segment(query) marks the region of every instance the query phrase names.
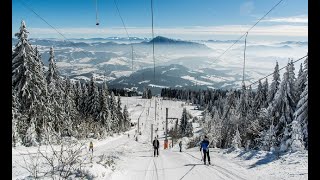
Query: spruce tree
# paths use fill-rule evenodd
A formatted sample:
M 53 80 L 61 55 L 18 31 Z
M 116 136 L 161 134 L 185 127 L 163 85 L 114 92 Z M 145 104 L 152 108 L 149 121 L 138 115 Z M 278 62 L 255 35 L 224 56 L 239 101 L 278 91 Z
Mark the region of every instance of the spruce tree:
M 131 124 L 128 111 L 127 108 L 127 107 L 125 104 L 123 111 L 123 118 L 125 130 L 124 128 L 125 132 L 126 131 L 130 129 L 131 125 Z
M 18 145 L 21 145 L 21 138 L 19 134 L 19 130 L 18 123 L 19 119 L 21 122 L 21 115 L 18 111 L 19 107 L 19 102 L 17 100 L 16 96 L 16 92 L 13 91 L 12 94 L 12 146 L 14 147 Z
M 105 86 L 104 85 L 101 89 L 100 96 L 100 105 L 101 109 L 100 110 L 99 119 L 101 123 L 105 129 L 106 132 L 109 132 L 111 128 L 111 121 L 110 116 L 109 105 L 107 99 Z
M 75 134 L 76 128 L 79 123 L 80 125 L 80 121 L 78 112 L 76 109 L 74 89 L 73 84 L 69 78 L 66 78 L 65 83 L 65 91 L 64 104 L 65 116 L 64 121 L 61 128 L 62 130 L 61 134 L 62 133 L 65 135 L 71 135 Z
M 304 150 L 303 133 L 302 134 L 301 122 L 300 122 L 296 119 L 292 121 L 291 126 L 292 132 L 291 130 L 290 137 L 291 135 L 290 144 L 290 149 L 293 151 L 300 151 Z
M 279 88 L 280 83 L 280 79 L 279 68 L 278 62 L 276 62 L 275 71 L 274 69 L 272 84 L 271 82 L 270 88 L 268 92 L 267 101 L 269 103 L 273 100 L 275 95 Z
M 111 114 L 110 113 L 111 121 L 111 128 L 112 132 L 117 133 L 115 132 L 119 133 L 120 131 L 119 120 L 117 114 L 117 105 L 114 93 L 112 90 L 111 95 L 109 102 L 109 106 Z
M 308 79 L 307 77 L 305 84 L 305 87 L 303 92 L 301 93 L 299 102 L 298 102 L 296 110 L 294 114 L 294 118 L 296 122 L 297 120 L 297 124 L 301 125 L 303 137 L 303 139 L 302 139 L 305 144 L 304 144 L 306 149 L 308 149 Z M 306 76 L 308 77 L 308 75 Z
M 265 95 L 265 91 L 263 86 L 260 80 L 259 81 L 258 87 L 256 95 L 254 99 L 254 112 L 258 112 L 260 108 L 264 107 L 266 99 Z
M 303 75 L 303 67 L 301 62 L 300 67 L 297 78 L 295 85 L 296 87 L 296 97 L 300 97 L 300 95 L 304 89 L 305 78 L 304 80 Z
M 36 135 L 31 137 L 35 137 L 37 142 L 40 143 L 43 139 L 43 127 L 45 127 L 47 122 L 50 118 L 50 113 L 49 115 L 48 109 L 50 106 L 49 102 L 47 102 L 47 85 L 44 76 L 42 65 L 39 60 L 33 47 L 29 44 L 26 26 L 24 21 L 22 21 L 19 32 L 14 35 L 18 37 L 18 42 L 15 46 L 12 56 L 12 91 L 15 91 L 17 100 L 20 103 L 18 111 L 24 116 L 23 121 L 22 119 L 18 122 L 20 130 L 20 137 L 22 138 L 25 145 L 35 144 L 34 138 L 29 138 L 30 132 L 29 134 L 31 124 L 32 122 L 35 131 Z M 29 127 L 29 131 L 25 128 Z M 29 133 L 27 138 L 27 132 Z
M 49 55 L 50 53 L 49 62 L 49 68 L 46 74 L 46 78 L 48 87 L 48 101 L 49 99 L 51 105 L 50 112 L 50 116 L 51 118 L 52 116 L 53 122 L 51 122 L 53 127 L 52 127 L 56 132 L 60 132 L 62 125 L 63 119 L 65 115 L 63 99 L 64 90 L 62 89 L 63 85 L 57 68 L 55 63 L 54 56 L 54 51 L 52 46 L 50 49 Z
M 291 77 L 289 76 L 290 70 L 290 62 L 287 67 L 287 71 L 285 72 L 283 76 L 283 80 L 280 85 L 279 89 L 275 95 L 274 99 L 268 108 L 269 113 L 269 117 L 272 117 L 274 121 L 276 132 L 277 137 L 280 141 L 277 142 L 277 146 L 278 145 L 282 144 L 282 150 L 284 150 L 286 146 L 287 148 L 287 143 L 286 141 L 288 137 L 288 135 L 284 133 L 286 129 L 289 133 L 290 131 L 289 127 L 288 125 L 292 122 L 293 118 L 293 114 L 295 109 L 295 105 L 296 103 L 294 97 L 293 82 L 293 81 L 289 79 Z
M 262 139 L 261 143 L 262 145 L 262 149 L 268 151 L 273 151 L 275 150 L 276 140 L 276 136 L 274 127 L 273 122 L 272 122 L 269 128 L 265 130 L 262 134 Z
M 77 81 L 76 83 L 75 98 L 76 108 L 78 112 L 81 112 L 82 110 L 82 103 L 83 93 L 82 86 L 80 81 Z
M 241 146 L 241 139 L 240 134 L 237 126 L 235 132 L 232 142 L 232 147 L 235 149 L 239 149 Z
M 87 111 L 86 113 L 87 108 L 88 104 L 87 106 L 88 91 L 88 87 L 86 83 L 84 83 L 86 82 L 82 83 L 82 91 L 81 106 L 81 112 L 83 116 L 88 116 Z
M 188 122 L 188 120 L 186 108 L 183 108 L 182 116 L 180 120 L 179 133 L 181 136 L 185 136 L 186 134 L 186 129 Z
M 121 103 L 121 99 L 119 94 L 118 96 L 116 110 L 116 114 L 118 121 L 119 124 L 118 125 L 120 129 L 118 130 L 123 131 L 124 131 L 124 124 L 125 124 L 122 112 Z
M 187 122 L 185 133 L 185 136 L 188 137 L 192 137 L 193 135 L 193 127 L 192 122 Z
M 99 95 L 99 91 L 94 78 L 92 75 L 90 82 L 90 85 L 88 91 L 88 96 L 86 100 L 87 109 L 86 110 L 86 114 L 90 115 L 94 121 L 95 120 L 96 120 L 99 114 L 100 106 Z

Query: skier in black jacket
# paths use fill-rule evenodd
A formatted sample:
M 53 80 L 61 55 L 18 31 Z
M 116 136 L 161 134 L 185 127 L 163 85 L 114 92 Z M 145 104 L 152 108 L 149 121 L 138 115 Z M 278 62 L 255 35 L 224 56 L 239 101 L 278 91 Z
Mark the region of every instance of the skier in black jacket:
M 158 151 L 159 147 L 159 140 L 158 142 L 157 137 L 156 136 L 154 140 L 153 141 L 154 153 L 154 157 L 155 157 L 157 153 L 157 157 L 159 154 L 159 149 Z

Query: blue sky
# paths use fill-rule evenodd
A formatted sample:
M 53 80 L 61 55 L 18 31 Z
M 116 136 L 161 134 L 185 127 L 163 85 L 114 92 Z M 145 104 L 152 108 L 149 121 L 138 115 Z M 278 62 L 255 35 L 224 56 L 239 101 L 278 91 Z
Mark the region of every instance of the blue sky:
M 273 6 L 280 0 L 153 0 L 154 4 L 154 21 L 155 35 L 162 35 L 174 38 L 189 39 L 235 39 L 245 32 L 249 28 Z M 118 36 L 125 37 L 126 35 L 114 4 L 113 0 L 97 0 L 98 4 L 98 15 L 101 26 L 95 26 L 95 4 L 96 0 L 12 0 L 12 21 L 13 34 L 18 31 L 21 20 L 24 19 L 30 32 L 30 37 L 36 37 L 59 38 L 58 34 L 32 12 L 22 5 L 20 1 L 23 1 L 37 13 L 67 37 L 70 38 L 85 37 L 103 37 Z M 271 13 L 250 32 L 251 36 L 258 39 L 263 39 L 267 38 L 274 39 L 307 40 L 308 16 L 308 4 L 307 0 L 284 0 L 281 4 L 274 9 Z M 116 0 L 120 11 L 128 30 L 130 36 L 145 37 L 151 37 L 151 19 L 150 0 Z

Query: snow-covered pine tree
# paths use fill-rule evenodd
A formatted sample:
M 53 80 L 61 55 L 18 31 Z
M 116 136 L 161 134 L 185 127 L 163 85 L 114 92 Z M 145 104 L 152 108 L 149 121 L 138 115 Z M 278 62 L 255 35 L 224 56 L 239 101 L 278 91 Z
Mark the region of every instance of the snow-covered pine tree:
M 82 108 L 82 103 L 83 93 L 82 86 L 80 81 L 77 81 L 76 83 L 75 98 L 76 108 L 78 112 L 81 112 Z
M 146 92 L 146 88 L 144 86 L 143 95 L 142 93 L 142 98 L 145 99 L 147 98 Z
M 267 77 L 263 84 L 262 92 L 264 101 L 263 104 L 263 106 L 261 107 L 266 108 L 268 107 L 268 101 L 267 100 L 269 88 L 268 80 Z
M 148 89 L 148 94 L 147 92 L 148 96 L 147 94 L 148 99 L 151 99 L 152 98 L 152 94 L 151 89 Z
M 12 94 L 12 147 L 14 147 L 18 145 L 21 145 L 22 142 L 19 134 L 18 123 L 17 123 L 19 120 L 22 121 L 21 119 L 21 115 L 18 111 L 19 107 L 19 102 L 17 100 L 16 96 L 16 92 L 13 91 Z
M 182 137 L 186 135 L 186 129 L 188 122 L 187 112 L 186 108 L 183 108 L 182 116 L 181 116 L 179 129 L 179 133 Z
M 301 125 L 303 136 L 303 141 L 305 144 L 305 148 L 308 149 L 308 75 L 307 73 L 306 79 L 304 91 L 301 93 L 299 102 L 298 102 L 296 110 L 294 114 L 294 119 Z M 307 69 L 306 70 L 307 72 Z
M 81 111 L 80 111 L 83 116 L 88 116 L 87 112 L 86 114 L 87 105 L 86 101 L 88 97 L 88 87 L 86 82 L 85 82 L 83 83 L 82 84 L 82 91 L 81 106 Z
M 302 134 L 301 122 L 300 122 L 296 119 L 294 119 L 291 124 L 291 128 L 292 130 L 290 134 L 290 148 L 293 152 L 297 151 L 301 151 L 304 150 L 303 133 Z
M 253 108 L 254 108 L 254 112 L 258 112 L 260 108 L 264 107 L 266 101 L 265 92 L 264 88 L 260 80 L 259 81 L 258 87 L 256 95 L 254 99 L 254 103 Z
M 100 110 L 99 119 L 105 130 L 105 132 L 109 132 L 111 127 L 111 121 L 110 117 L 109 119 L 107 118 L 111 116 L 109 114 L 109 105 L 107 99 L 106 92 L 106 86 L 104 86 L 101 88 L 100 95 L 100 105 L 101 109 Z
M 211 132 L 212 119 L 211 114 L 212 113 L 210 113 L 206 110 L 205 109 L 204 114 L 202 121 L 200 121 L 200 126 L 202 127 L 203 131 L 203 133 L 207 135 L 208 134 Z M 181 124 L 180 125 L 181 127 Z
M 247 92 L 247 96 L 246 94 L 247 98 L 247 102 L 249 107 L 249 109 L 253 107 L 254 99 L 255 95 L 254 97 L 254 91 L 253 93 L 252 89 L 251 85 L 250 85 L 246 92 Z
M 35 53 L 36 59 L 38 62 L 39 63 L 42 65 L 39 67 L 42 67 L 42 71 L 45 72 L 44 64 L 41 58 L 41 55 L 39 51 L 38 50 L 37 45 L 35 48 Z
M 25 117 L 25 120 L 21 120 L 21 122 L 17 122 L 19 125 L 20 136 L 23 140 L 23 144 L 27 145 L 34 144 L 33 139 L 27 138 L 26 136 L 28 129 L 22 129 L 22 127 L 30 127 L 32 121 L 34 128 L 36 132 L 36 141 L 41 142 L 42 140 L 42 130 L 45 124 L 50 117 L 47 108 L 51 105 L 47 101 L 47 87 L 43 72 L 42 64 L 41 64 L 35 51 L 28 41 L 27 29 L 24 21 L 22 21 L 19 32 L 14 35 L 18 37 L 18 42 L 15 46 L 12 56 L 12 91 L 17 91 L 16 97 L 20 104 L 18 111 Z
M 109 100 L 109 106 L 111 114 L 110 113 L 111 119 L 111 128 L 112 132 L 117 133 L 115 132 L 119 133 L 120 132 L 119 119 L 118 121 L 117 110 L 117 105 L 114 93 L 112 90 L 111 95 L 111 96 Z
M 269 128 L 262 132 L 261 145 L 262 146 L 261 149 L 267 151 L 273 151 L 275 150 L 276 140 L 276 136 L 274 126 L 272 121 L 271 124 Z
M 24 145 L 28 147 L 31 146 L 35 146 L 39 145 L 38 136 L 36 132 L 36 128 L 35 125 L 36 127 L 35 123 L 36 124 L 35 120 L 37 119 L 33 118 L 32 118 L 30 122 L 30 125 L 27 130 L 24 138 Z
M 105 94 L 108 99 L 109 93 L 108 87 L 106 81 L 104 84 L 103 82 L 103 86 L 105 93 Z
M 272 84 L 271 82 L 270 88 L 268 92 L 267 101 L 268 103 L 272 103 L 271 102 L 274 98 L 274 96 L 278 90 L 279 89 L 280 81 L 279 66 L 277 61 L 276 64 L 276 65 L 274 70 Z
M 274 123 L 276 131 L 277 139 L 280 140 L 281 138 L 281 142 L 277 141 L 277 146 L 279 143 L 283 144 L 282 148 L 287 146 L 286 141 L 288 137 L 288 136 L 284 134 L 286 128 L 290 133 L 290 127 L 286 126 L 291 123 L 293 119 L 293 114 L 295 109 L 296 103 L 294 97 L 294 91 L 293 86 L 294 81 L 290 78 L 289 74 L 292 69 L 291 65 L 292 64 L 288 63 L 287 70 L 284 74 L 283 76 L 283 80 L 280 85 L 279 89 L 276 94 L 275 93 L 274 99 L 268 108 L 269 113 L 269 117 L 273 117 L 274 119 Z M 281 149 L 284 150 L 284 148 Z
M 120 131 L 124 131 L 125 124 L 122 112 L 121 103 L 121 99 L 119 93 L 118 96 L 116 109 L 116 112 L 117 118 L 119 122 L 118 121 L 119 125 Z
M 223 111 L 222 121 L 221 140 L 221 147 L 223 148 L 227 148 L 232 142 L 232 138 L 233 138 L 231 134 L 234 130 L 233 129 L 234 124 L 239 121 L 239 114 L 237 110 L 236 109 L 236 103 L 237 99 L 236 96 L 236 92 L 235 90 L 231 90 L 227 92 L 224 104 Z
M 221 142 L 221 135 L 222 121 L 221 121 L 222 119 L 220 118 L 220 114 L 216 106 L 214 106 L 213 109 L 213 116 L 211 125 L 211 129 L 212 129 L 210 133 L 211 135 L 211 137 L 213 144 L 214 147 L 217 147 L 218 143 L 220 148 L 221 144 L 220 146 Z
M 241 92 L 239 101 L 237 105 L 237 112 L 239 113 L 239 117 L 238 121 L 234 122 L 237 124 L 238 128 L 243 140 L 246 141 L 250 139 L 251 138 L 247 136 L 247 129 L 251 122 L 251 119 L 248 118 L 249 114 L 248 115 L 249 109 L 249 104 L 247 94 L 248 94 L 245 86 L 244 83 L 243 83 Z
M 295 85 L 296 87 L 296 97 L 300 97 L 300 95 L 304 89 L 305 78 L 303 78 L 303 67 L 301 62 L 300 67 L 297 78 Z
M 192 122 L 187 122 L 186 128 L 185 131 L 185 136 L 188 137 L 192 137 L 193 135 L 193 127 Z
M 235 149 L 239 149 L 241 146 L 241 139 L 240 134 L 237 126 L 235 132 L 232 142 L 232 147 Z
M 62 132 L 61 133 L 65 135 L 73 135 L 76 133 L 73 131 L 77 131 L 77 125 L 81 124 L 80 123 L 80 120 L 78 112 L 76 109 L 74 89 L 73 84 L 68 76 L 65 81 L 65 89 L 64 106 L 65 114 L 66 114 L 64 119 L 63 124 L 61 128 Z
M 131 121 L 129 117 L 129 113 L 128 112 L 127 107 L 125 104 L 123 111 L 123 119 L 125 127 L 124 125 L 125 129 L 123 130 L 126 131 L 130 129 L 131 125 Z
M 152 98 L 152 94 L 150 89 L 148 88 L 144 88 L 144 89 L 143 93 L 142 98 L 147 99 L 151 99 Z
M 49 99 L 51 105 L 50 112 L 50 116 L 51 116 L 53 120 L 52 125 L 53 125 L 53 129 L 57 132 L 61 132 L 61 128 L 63 125 L 63 119 L 65 115 L 63 99 L 64 94 L 62 81 L 59 75 L 59 73 L 55 63 L 54 56 L 54 51 L 52 46 L 50 49 L 49 55 L 50 53 L 49 62 L 49 68 L 47 72 L 46 73 L 46 77 L 48 89 L 48 101 Z
M 238 104 L 237 105 L 237 110 L 240 114 L 241 121 L 244 121 L 247 115 L 249 106 L 248 104 L 246 94 L 247 96 L 246 88 L 244 84 L 243 83 L 242 88 L 240 96 L 240 100 Z
M 288 69 L 289 83 L 291 87 L 290 87 L 294 93 L 292 95 L 293 100 L 294 98 L 294 102 L 297 102 L 299 98 L 299 96 L 297 96 L 296 78 L 295 75 L 295 69 L 294 65 L 293 60 L 291 60 L 288 66 Z
M 304 62 L 304 66 L 303 67 L 301 63 L 300 66 L 300 67 L 297 80 L 296 81 L 296 85 L 295 83 L 296 89 L 296 97 L 300 98 L 301 93 L 304 91 L 306 85 L 305 84 L 307 80 L 307 75 L 308 69 L 307 71 L 308 66 L 307 68 L 308 60 L 308 56 Z
M 86 111 L 86 115 L 87 114 L 92 117 L 93 120 L 96 120 L 99 114 L 100 108 L 99 91 L 98 87 L 97 86 L 95 81 L 94 76 L 92 76 L 90 81 L 90 85 L 88 91 L 88 96 L 86 102 L 87 107 Z
M 280 151 L 287 151 L 290 144 L 290 135 L 291 127 L 289 130 L 289 126 L 285 121 L 284 130 L 279 139 L 280 141 Z M 280 119 L 280 122 L 284 122 L 285 120 L 284 114 Z
M 205 96 L 203 91 L 200 91 L 200 96 L 199 103 L 200 107 L 203 107 L 205 103 Z

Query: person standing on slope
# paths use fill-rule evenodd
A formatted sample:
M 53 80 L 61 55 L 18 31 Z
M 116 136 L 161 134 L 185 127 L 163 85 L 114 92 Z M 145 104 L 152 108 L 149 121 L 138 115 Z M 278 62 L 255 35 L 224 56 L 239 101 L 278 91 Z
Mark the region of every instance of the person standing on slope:
M 208 157 L 208 163 L 211 164 L 210 162 L 209 149 L 209 141 L 207 136 L 206 135 L 201 143 L 200 148 L 200 152 L 202 149 L 202 151 L 204 155 L 204 159 L 203 157 L 204 163 L 205 165 L 206 163 L 206 157 Z
M 159 154 L 159 149 L 158 151 L 159 147 L 159 140 L 158 142 L 157 137 L 156 136 L 154 140 L 153 141 L 154 153 L 154 157 L 155 157 L 157 153 L 157 157 Z
M 182 141 L 179 142 L 180 152 L 182 152 Z
M 93 154 L 93 145 L 92 140 L 89 145 L 89 152 L 91 150 Z

